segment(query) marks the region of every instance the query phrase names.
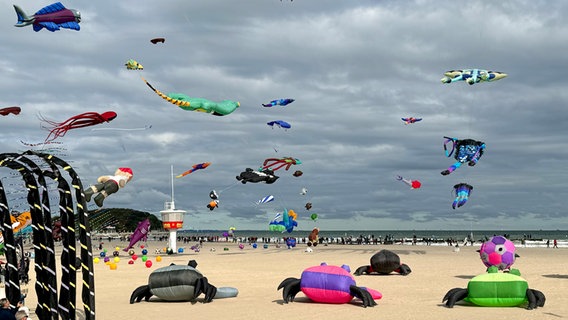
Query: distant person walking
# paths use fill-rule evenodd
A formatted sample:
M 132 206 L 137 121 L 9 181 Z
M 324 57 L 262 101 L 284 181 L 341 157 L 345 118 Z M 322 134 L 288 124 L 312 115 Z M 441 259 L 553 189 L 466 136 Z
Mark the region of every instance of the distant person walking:
M 546 243 L 548 249 L 549 247 L 550 249 L 550 240 L 548 239 Z
M 553 242 L 553 248 L 558 248 L 558 244 L 557 239 L 554 239 Z

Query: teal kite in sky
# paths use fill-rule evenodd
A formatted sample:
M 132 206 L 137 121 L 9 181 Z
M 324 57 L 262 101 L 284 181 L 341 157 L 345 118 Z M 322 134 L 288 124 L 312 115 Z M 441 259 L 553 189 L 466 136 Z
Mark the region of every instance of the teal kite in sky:
M 220 102 L 215 102 L 202 98 L 193 98 L 183 94 L 175 93 L 171 93 L 167 95 L 156 89 L 147 81 L 143 78 L 143 80 L 156 94 L 169 102 L 178 106 L 183 110 L 209 113 L 218 116 L 224 116 L 229 114 L 236 110 L 240 106 L 239 102 L 228 100 L 224 100 Z
M 499 80 L 508 76 L 505 73 L 496 71 L 490 71 L 479 69 L 464 69 L 462 70 L 454 70 L 448 71 L 444 73 L 444 78 L 440 79 L 442 83 L 450 83 L 460 81 L 466 81 L 470 85 L 481 82 L 491 82 Z

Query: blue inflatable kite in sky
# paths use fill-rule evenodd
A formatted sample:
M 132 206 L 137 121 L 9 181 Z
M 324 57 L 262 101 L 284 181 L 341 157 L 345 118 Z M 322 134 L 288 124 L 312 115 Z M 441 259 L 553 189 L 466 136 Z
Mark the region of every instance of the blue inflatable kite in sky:
M 274 218 L 269 224 L 269 231 L 277 231 L 282 232 L 286 231 L 289 233 L 293 232 L 294 227 L 299 226 L 296 220 L 297 214 L 292 210 L 287 210 L 285 208 L 282 214 L 278 213 Z M 282 220 L 278 221 L 279 218 L 282 218 Z
M 266 124 L 270 126 L 273 128 L 274 128 L 274 125 L 278 126 L 278 127 L 286 129 L 290 129 L 292 125 L 282 120 L 274 120 L 276 121 L 271 121 Z
M 448 168 L 448 169 L 441 172 L 442 175 L 448 175 L 455 170 L 460 167 L 463 163 L 468 162 L 468 166 L 474 166 L 479 160 L 483 154 L 484 150 L 486 146 L 484 142 L 474 140 L 470 139 L 459 140 L 455 138 L 443 137 L 446 139 L 444 143 L 444 148 L 446 156 L 449 157 L 454 153 L 454 157 L 457 161 Z M 448 152 L 447 144 L 451 142 L 452 144 L 451 150 Z
M 292 99 L 287 98 L 285 99 L 281 99 L 273 100 L 270 102 L 266 104 L 261 104 L 265 107 L 272 107 L 277 105 L 284 106 L 285 106 L 295 101 L 296 100 Z
M 465 205 L 473 189 L 473 186 L 470 185 L 466 183 L 461 183 L 454 185 L 454 187 L 455 199 L 452 204 L 452 208 L 455 209 Z

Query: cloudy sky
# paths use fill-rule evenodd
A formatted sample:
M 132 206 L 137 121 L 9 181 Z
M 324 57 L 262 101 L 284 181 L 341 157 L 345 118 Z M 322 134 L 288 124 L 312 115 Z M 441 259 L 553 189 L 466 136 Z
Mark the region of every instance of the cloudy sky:
M 70 1 L 64 5 L 82 12 L 81 31 L 34 32 L 30 26 L 17 29 L 13 1 L 0 0 L 0 107 L 21 106 L 21 115 L 0 117 L 0 151 L 17 152 L 29 149 L 20 142 L 41 143 L 47 135 L 38 118 L 62 121 L 78 113 L 114 111 L 119 115 L 113 122 L 71 131 L 59 140 L 63 159 L 70 161 L 87 187 L 99 176 L 111 174 L 119 167 L 132 167 L 135 176 L 128 185 L 105 201 L 105 207 L 125 207 L 158 213 L 171 197 L 171 165 L 176 175 L 201 162 L 213 162 L 210 167 L 174 181 L 176 207 L 186 210 L 185 229 L 266 229 L 270 219 L 285 208 L 297 211 L 300 230 L 310 230 L 315 225 L 327 230 L 490 229 L 568 229 L 567 208 L 567 101 L 568 3 L 560 1 L 414 1 L 250 0 L 236 1 L 214 0 L 170 1 L 124 0 Z M 241 102 L 235 113 L 222 117 L 183 110 L 159 98 L 142 82 L 142 76 L 164 93 L 176 92 L 217 101 L 228 99 Z M 463 167 L 446 177 L 439 173 L 455 161 L 444 156 L 443 136 L 481 140 L 488 146 L 477 167 Z M 280 178 L 275 184 L 242 184 L 234 178 L 247 167 L 257 169 L 266 158 L 289 156 L 300 158 L 303 164 L 275 172 Z M 446 70 L 476 68 L 506 72 L 507 79 L 470 86 L 465 83 L 442 84 L 440 80 Z M 468 204 L 456 210 L 451 209 L 453 184 L 465 181 L 475 187 Z M 30 15 L 52 1 L 21 1 L 17 4 Z M 395 179 L 396 174 L 422 181 L 422 188 L 414 191 Z M 277 98 L 297 99 L 286 107 L 263 108 L 261 104 Z M 206 207 L 211 189 L 220 193 L 220 207 L 211 212 Z M 143 71 L 127 71 L 123 64 L 132 57 L 145 66 Z M 271 120 L 285 120 L 293 126 L 288 130 L 266 126 Z M 410 116 L 424 118 L 420 123 L 405 126 L 400 118 Z M 271 193 L 276 201 L 259 206 L 254 202 Z M 9 169 L 0 172 L 4 184 L 14 184 Z M 165 43 L 151 44 L 150 38 L 165 37 Z M 291 176 L 296 169 L 305 172 L 301 178 Z M 315 224 L 309 217 L 312 212 L 320 216 Z M 306 201 L 314 204 L 310 212 L 304 209 Z M 149 127 L 139 131 L 117 130 Z M 303 186 L 309 192 L 300 196 Z

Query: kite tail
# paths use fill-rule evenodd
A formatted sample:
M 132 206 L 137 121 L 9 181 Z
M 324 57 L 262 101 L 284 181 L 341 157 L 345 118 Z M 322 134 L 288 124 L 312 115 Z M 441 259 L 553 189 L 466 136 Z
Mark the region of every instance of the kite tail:
M 452 208 L 455 209 L 458 207 L 460 206 L 458 206 L 459 198 L 461 197 L 457 196 L 453 202 L 452 204 Z
M 468 199 L 467 195 L 465 195 L 458 203 L 458 208 L 466 204 L 466 203 Z
M 457 162 L 453 164 L 447 169 L 448 170 L 442 171 L 442 175 L 448 175 L 454 171 L 461 166 L 462 163 L 461 162 Z
M 14 5 L 14 8 L 16 12 L 18 20 L 16 25 L 14 26 L 19 27 L 21 27 L 26 26 L 32 24 L 35 20 L 35 18 L 30 18 L 21 8 L 16 5 Z
M 148 86 L 151 89 L 159 96 L 165 100 L 171 103 L 181 107 L 190 107 L 190 102 L 171 98 L 160 91 L 154 88 L 148 81 L 143 78 L 142 79 Z

